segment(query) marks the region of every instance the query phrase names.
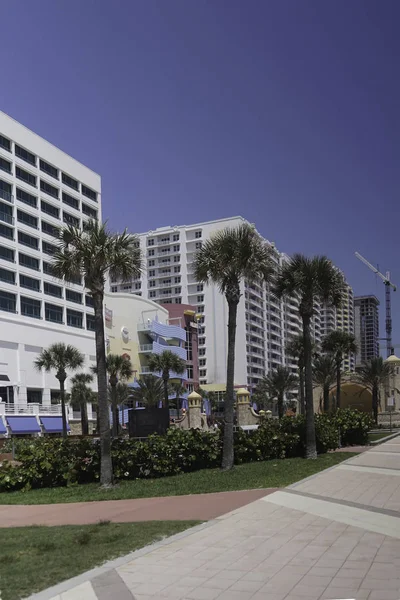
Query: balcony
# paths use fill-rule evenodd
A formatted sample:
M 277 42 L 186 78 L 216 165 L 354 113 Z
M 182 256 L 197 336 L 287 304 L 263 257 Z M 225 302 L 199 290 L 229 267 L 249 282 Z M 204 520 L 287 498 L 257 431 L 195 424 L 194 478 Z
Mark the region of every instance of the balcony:
M 155 371 L 150 370 L 150 368 L 146 366 L 141 366 L 140 371 L 140 375 L 147 375 L 151 374 L 157 377 L 161 377 L 161 372 Z M 177 379 L 186 380 L 188 379 L 187 370 L 186 372 L 185 370 L 183 374 L 178 374 L 170 370 L 169 374 L 169 378 L 172 379 Z
M 0 212 L 0 221 L 13 225 L 14 224 L 14 220 L 13 216 L 5 212 L 1 211 Z
M 139 322 L 136 329 L 140 332 L 145 332 L 168 339 L 178 339 L 182 341 L 186 341 L 186 331 L 182 328 L 178 326 L 174 325 L 169 325 L 161 323 L 158 321 L 149 319 L 147 322 Z
M 14 198 L 12 194 L 0 188 L 0 198 L 1 198 L 11 203 L 15 202 L 14 201 Z
M 0 402 L 0 415 L 17 415 L 21 414 L 30 415 L 61 415 L 61 404 L 55 404 L 47 405 L 36 403 L 8 403 Z
M 166 344 L 161 344 L 155 341 L 151 344 L 139 345 L 139 353 L 153 353 L 158 355 L 165 351 L 169 351 L 178 356 L 185 361 L 187 360 L 187 353 L 186 349 L 178 346 L 174 346 Z

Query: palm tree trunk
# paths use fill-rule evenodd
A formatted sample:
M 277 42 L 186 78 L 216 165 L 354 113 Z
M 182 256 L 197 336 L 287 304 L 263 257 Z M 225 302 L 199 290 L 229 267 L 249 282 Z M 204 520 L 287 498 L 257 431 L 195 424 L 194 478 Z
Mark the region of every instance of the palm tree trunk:
M 341 359 L 339 363 L 339 361 L 336 362 L 336 378 L 337 382 L 336 389 L 336 405 L 337 409 L 339 409 L 341 404 L 341 361 L 342 363 Z
M 180 403 L 179 394 L 177 394 L 176 399 L 177 416 L 178 419 L 179 417 L 180 407 Z
M 312 343 L 310 327 L 311 319 L 309 315 L 303 315 L 302 319 L 303 321 L 304 349 L 305 375 L 305 394 L 306 416 L 306 459 L 317 459 L 314 415 L 313 392 L 312 354 Z
M 168 373 L 168 377 L 163 377 L 164 393 L 164 408 L 168 409 L 169 412 L 169 392 L 168 387 L 169 375 Z
M 329 411 L 329 397 L 330 387 L 329 385 L 325 385 L 323 389 L 323 409 L 325 413 L 328 413 Z
M 375 423 L 377 423 L 378 417 L 378 390 L 377 386 L 374 385 L 372 393 L 372 402 L 373 416 Z
M 300 414 L 305 414 L 305 400 L 304 379 L 304 367 L 300 365 L 299 372 L 299 378 L 300 398 Z
M 227 372 L 226 395 L 224 401 L 224 435 L 223 446 L 222 469 L 227 470 L 231 469 L 234 464 L 234 445 L 233 432 L 234 410 L 234 379 L 235 357 L 236 326 L 237 320 L 237 310 L 238 302 L 232 301 L 228 303 L 228 344 L 227 367 Z
M 103 307 L 103 293 L 98 292 L 93 295 L 95 314 L 95 331 L 98 393 L 98 404 L 99 426 L 101 456 L 100 477 L 100 483 L 104 486 L 110 486 L 113 482 L 113 474 L 111 452 L 111 439 L 109 409 L 107 395 L 107 381 L 106 362 L 105 341 Z
M 117 400 L 117 394 L 116 383 L 112 385 L 110 381 L 111 389 L 111 393 L 112 413 L 113 417 L 112 430 L 112 435 L 113 439 L 118 437 L 118 432 L 119 418 Z
M 67 421 L 66 417 L 65 396 L 65 379 L 59 379 L 60 389 L 61 408 L 62 410 L 62 432 L 63 438 L 67 438 Z
M 284 401 L 283 394 L 279 394 L 278 397 L 278 416 L 279 420 L 282 419 L 283 415 L 283 403 Z
M 82 435 L 88 435 L 89 431 L 88 425 L 87 406 L 87 405 L 86 401 L 83 401 L 80 406 L 81 416 L 81 425 Z

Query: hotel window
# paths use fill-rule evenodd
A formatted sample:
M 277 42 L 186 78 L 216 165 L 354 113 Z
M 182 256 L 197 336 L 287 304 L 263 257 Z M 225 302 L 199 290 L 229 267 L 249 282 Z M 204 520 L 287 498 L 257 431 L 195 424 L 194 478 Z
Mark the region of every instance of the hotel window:
M 0 281 L 7 282 L 5 283 L 15 284 L 15 272 L 10 271 L 6 269 L 0 268 Z
M 17 166 L 16 167 L 16 176 L 17 178 L 34 187 L 37 187 L 36 182 L 36 176 L 33 175 L 29 173 Z
M 205 338 L 203 337 L 199 338 L 198 339 L 198 345 L 201 346 L 205 345 Z
M 66 185 L 77 191 L 79 191 L 79 182 L 71 177 L 67 175 L 64 173 L 62 173 L 62 182 Z
M 12 166 L 10 162 L 0 157 L 0 169 L 6 172 L 11 174 L 12 170 Z
M 22 315 L 40 319 L 41 317 L 41 301 L 21 296 L 20 300 L 21 312 Z
M 40 248 L 39 247 L 39 240 L 35 237 L 29 235 L 23 232 L 19 231 L 18 232 L 18 241 L 20 244 L 36 249 Z
M 204 305 L 198 305 L 197 308 L 197 312 L 199 313 L 203 313 L 204 311 Z
M 11 152 L 11 141 L 7 138 L 1 135 L 0 136 L 0 147 L 10 152 Z
M 182 303 L 182 299 L 179 297 L 180 298 L 175 298 L 174 301 L 176 304 L 180 304 Z
M 49 303 L 45 303 L 45 317 L 46 321 L 57 323 L 63 323 L 63 308 L 59 306 L 50 304 Z
M 64 192 L 62 192 L 62 199 L 63 203 L 64 203 L 78 210 L 79 210 L 79 200 L 75 198 Z
M 34 166 L 36 166 L 36 157 L 35 155 L 16 144 L 15 145 L 15 155 L 17 156 L 26 162 Z
M 14 229 L 2 224 L 0 224 L 0 236 L 11 240 L 14 240 Z
M 86 215 L 93 219 L 97 220 L 97 210 L 94 209 L 90 207 L 84 203 L 82 203 L 82 212 Z
M 202 242 L 200 241 L 201 242 L 196 242 L 195 246 L 196 250 L 198 250 L 202 248 Z
M 187 378 L 189 379 L 193 379 L 193 366 L 189 365 L 187 367 Z
M 174 283 L 177 284 L 177 283 L 181 283 L 181 277 L 175 277 L 174 279 Z
M 153 280 L 151 281 L 149 281 L 149 287 L 154 287 L 156 286 L 156 282 Z
M 204 358 L 202 359 L 200 359 L 199 362 L 199 366 L 201 367 L 205 367 L 206 365 L 206 359 Z
M 8 312 L 12 312 L 15 313 L 16 311 L 16 294 L 9 293 L 4 291 L 0 291 L 0 310 Z
M 97 194 L 95 191 L 88 187 L 83 184 L 82 183 L 81 190 L 82 195 L 83 195 L 93 200 L 93 201 L 97 201 Z
M 206 349 L 204 348 L 200 348 L 198 352 L 199 356 L 205 356 L 206 353 Z
M 56 179 L 58 179 L 58 169 L 57 169 L 48 163 L 40 159 L 40 170 L 41 170 L 46 173 L 52 177 Z
M 199 230 L 195 232 L 195 238 L 197 239 L 202 237 L 202 230 Z
M 42 240 L 42 249 L 43 253 L 45 253 L 49 255 L 54 255 L 57 251 L 57 247 L 54 245 Z
M 174 273 L 180 273 L 181 267 L 179 266 L 174 266 Z
M 59 189 L 42 180 L 40 180 L 40 187 L 41 191 L 42 191 L 53 197 L 58 199 L 59 197 Z
M 174 256 L 174 262 L 180 262 L 180 255 L 176 255 L 178 256 Z
M 179 241 L 179 237 L 180 237 L 179 233 L 175 234 L 173 236 L 173 241 Z
M 155 260 L 153 259 L 148 261 L 148 266 L 155 266 Z
M 35 217 L 19 209 L 17 209 L 17 220 L 22 223 L 36 229 L 38 229 L 38 221 L 37 217 Z
M 86 306 L 93 307 L 94 307 L 94 301 L 92 296 L 88 294 L 86 294 L 85 297 L 85 302 Z
M 0 246 L 0 259 L 5 260 L 9 262 L 15 262 L 14 250 L 9 249 L 9 248 L 2 246 Z
M 59 217 L 59 209 L 56 207 L 43 200 L 41 200 L 41 208 L 42 212 L 43 212 L 58 219 Z
M 80 223 L 80 220 L 72 215 L 64 211 L 63 212 L 63 222 L 73 226 L 74 227 L 79 227 Z
M 40 267 L 40 262 L 39 260 L 35 258 L 19 252 L 19 264 L 26 267 L 34 270 L 39 271 Z
M 176 287 L 175 290 L 175 294 L 180 294 L 181 292 L 181 287 Z
M 180 245 L 178 244 L 179 245 L 174 245 L 173 247 L 173 251 L 175 252 L 179 252 L 180 250 Z
M 66 289 L 66 300 L 70 301 L 75 303 L 82 304 L 82 294 L 69 289 Z
M 83 314 L 80 312 L 72 310 L 67 308 L 67 325 L 77 328 L 82 328 L 83 326 Z
M 42 220 L 41 222 L 41 226 L 42 232 L 47 233 L 47 234 L 57 238 L 59 237 L 60 229 L 57 227 L 47 222 Z
M 34 206 L 32 207 L 37 208 L 37 200 L 36 196 L 32 196 L 32 194 L 29 194 L 23 190 L 18 189 L 17 187 L 17 199 L 21 202 L 23 202 L 29 206 Z
M 148 256 L 154 256 L 155 254 L 155 249 L 149 249 L 148 252 Z
M 147 244 L 149 246 L 154 246 L 154 239 L 148 239 Z
M 155 270 L 150 270 L 148 274 L 149 277 L 155 277 Z
M 149 297 L 152 298 L 156 297 L 156 291 L 152 290 L 149 293 Z
M 86 315 L 86 329 L 90 331 L 95 331 L 95 319 L 93 315 Z
M 204 295 L 198 295 L 197 298 L 197 302 L 200 303 L 204 301 Z
M 55 297 L 62 298 L 63 294 L 62 293 L 62 288 L 59 286 L 45 282 L 44 283 L 44 293 L 51 296 Z
M 197 292 L 202 292 L 204 288 L 204 285 L 202 284 L 198 284 L 197 287 Z

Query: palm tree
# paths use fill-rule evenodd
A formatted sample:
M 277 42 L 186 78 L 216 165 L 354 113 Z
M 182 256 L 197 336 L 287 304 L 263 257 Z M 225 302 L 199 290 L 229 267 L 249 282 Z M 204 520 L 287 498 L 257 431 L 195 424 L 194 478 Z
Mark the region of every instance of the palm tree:
M 98 405 L 101 451 L 101 464 L 100 481 L 103 486 L 110 486 L 113 482 L 113 475 L 111 455 L 111 444 L 110 421 L 107 394 L 107 380 L 104 323 L 104 296 L 105 284 L 107 276 L 127 281 L 139 275 L 141 271 L 141 253 L 137 237 L 126 232 L 116 234 L 109 232 L 105 224 L 100 224 L 95 221 L 89 221 L 85 226 L 84 230 L 69 226 L 61 230 L 59 247 L 51 262 L 54 276 L 68 280 L 83 276 L 94 303 L 96 352 L 98 395 Z
M 148 365 L 151 371 L 160 372 L 164 388 L 164 408 L 169 408 L 169 394 L 168 385 L 170 377 L 170 372 L 174 372 L 178 375 L 184 374 L 186 367 L 186 362 L 170 350 L 166 350 L 159 354 L 151 354 L 149 357 Z
M 354 335 L 342 330 L 334 330 L 325 337 L 322 342 L 322 350 L 327 353 L 331 354 L 334 358 L 336 366 L 336 404 L 337 408 L 340 408 L 341 396 L 341 372 L 343 357 L 344 354 L 355 353 L 357 352 L 357 345 Z
M 224 433 L 222 466 L 223 470 L 232 469 L 234 462 L 233 430 L 234 414 L 234 385 L 235 363 L 235 350 L 237 319 L 237 311 L 241 296 L 241 285 L 244 279 L 250 284 L 270 281 L 274 271 L 272 259 L 272 248 L 266 244 L 254 227 L 249 224 L 243 224 L 236 228 L 227 228 L 217 232 L 205 242 L 195 256 L 194 267 L 194 279 L 199 282 L 217 284 L 221 293 L 225 296 L 228 306 L 228 342 L 227 365 L 226 394 L 224 404 Z
M 330 355 L 323 355 L 315 358 L 313 368 L 313 383 L 323 388 L 323 408 L 324 412 L 329 412 L 329 397 L 330 391 L 335 380 L 336 372 L 334 358 Z
M 388 386 L 390 377 L 393 375 L 393 369 L 391 365 L 387 363 L 385 363 L 381 356 L 372 359 L 357 370 L 355 377 L 356 381 L 362 385 L 366 389 L 370 390 L 372 394 L 372 408 L 375 422 L 377 422 L 378 414 L 378 407 L 380 399 L 380 386 Z
M 182 397 L 187 391 L 186 387 L 184 387 L 180 381 L 170 384 L 170 393 L 171 395 L 175 395 L 177 412 L 177 416 L 179 417 L 180 407 L 180 397 Z
M 276 397 L 278 406 L 278 415 L 280 420 L 283 416 L 284 406 L 284 398 L 287 393 L 293 390 L 293 389 L 298 383 L 298 377 L 291 373 L 289 367 L 279 366 L 275 369 L 270 371 L 262 380 L 264 386 L 271 398 Z
M 43 368 L 47 373 L 55 369 L 55 377 L 58 379 L 60 387 L 60 394 L 62 414 L 63 437 L 67 437 L 67 423 L 65 407 L 65 383 L 68 370 L 74 371 L 81 367 L 84 362 L 84 357 L 78 349 L 71 345 L 67 345 L 63 343 L 55 343 L 42 351 L 34 363 L 36 369 L 40 372 Z
M 132 378 L 134 372 L 131 361 L 126 355 L 108 354 L 106 357 L 106 368 L 110 388 L 111 408 L 113 417 L 112 432 L 113 437 L 117 437 L 119 428 L 118 394 L 117 393 L 117 384 L 125 382 Z M 97 368 L 95 366 L 94 371 L 96 372 Z
M 284 264 L 277 279 L 275 292 L 278 298 L 288 295 L 298 294 L 300 298 L 299 312 L 302 319 L 304 343 L 305 391 L 306 417 L 306 458 L 317 459 L 313 398 L 312 350 L 311 322 L 314 312 L 314 304 L 319 301 L 336 307 L 340 306 L 344 295 L 345 287 L 343 276 L 327 257 L 317 256 L 310 258 L 300 254 L 296 254 Z
M 132 389 L 131 394 L 134 401 L 143 403 L 147 407 L 158 407 L 161 400 L 162 403 L 164 397 L 164 388 L 163 383 L 159 377 L 150 374 L 148 375 L 142 375 L 138 381 L 138 385 L 139 387 Z
M 90 373 L 77 373 L 71 380 L 72 387 L 71 388 L 70 399 L 72 405 L 79 407 L 81 416 L 81 425 L 82 435 L 88 435 L 89 431 L 87 409 L 87 403 L 93 401 L 94 394 L 89 385 L 93 381 L 93 377 Z
M 300 414 L 305 414 L 305 401 L 304 378 L 304 339 L 302 333 L 290 339 L 286 345 L 286 354 L 292 358 L 297 359 L 299 372 L 299 391 L 300 401 L 299 405 L 300 409 Z
M 118 381 L 115 387 L 112 387 L 109 383 L 108 390 L 108 396 L 111 407 L 113 402 L 113 397 L 116 404 L 119 408 L 132 397 L 132 393 L 130 387 L 124 382 Z M 125 425 L 124 421 L 122 424 Z

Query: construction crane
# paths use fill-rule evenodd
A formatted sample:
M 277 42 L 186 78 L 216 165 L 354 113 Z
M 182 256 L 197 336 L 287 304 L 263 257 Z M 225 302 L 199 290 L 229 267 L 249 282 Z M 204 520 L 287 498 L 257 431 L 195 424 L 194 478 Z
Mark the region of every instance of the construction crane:
M 387 354 L 387 358 L 393 353 L 392 338 L 392 329 L 391 306 L 391 287 L 395 292 L 397 288 L 396 285 L 391 282 L 390 277 L 390 272 L 386 272 L 386 275 L 384 275 L 375 267 L 367 260 L 361 255 L 357 252 L 355 252 L 355 256 L 360 260 L 378 276 L 381 278 L 385 286 L 385 296 L 386 318 L 385 324 L 386 326 L 386 332 Z

